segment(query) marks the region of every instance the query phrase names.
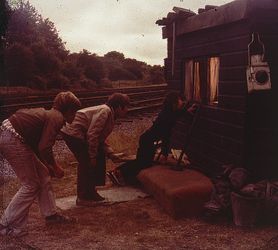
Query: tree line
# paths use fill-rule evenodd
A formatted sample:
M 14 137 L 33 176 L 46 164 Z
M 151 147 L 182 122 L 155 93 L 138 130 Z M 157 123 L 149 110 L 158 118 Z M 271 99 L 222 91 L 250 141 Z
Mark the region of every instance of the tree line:
M 47 18 L 43 18 L 29 2 L 25 0 L 10 1 L 4 0 L 0 0 L 0 36 L 1 40 L 0 51 L 0 79 L 1 85 L 12 86 L 24 86 L 43 90 L 55 88 L 67 89 L 80 87 L 87 88 L 102 86 L 109 87 L 112 82 L 121 80 L 130 81 L 138 81 L 151 84 L 157 84 L 164 83 L 164 78 L 163 67 L 156 65 L 152 66 L 138 60 L 125 57 L 123 53 L 115 51 L 111 51 L 102 56 L 96 54 L 84 49 L 78 53 L 71 53 L 66 48 L 53 22 Z

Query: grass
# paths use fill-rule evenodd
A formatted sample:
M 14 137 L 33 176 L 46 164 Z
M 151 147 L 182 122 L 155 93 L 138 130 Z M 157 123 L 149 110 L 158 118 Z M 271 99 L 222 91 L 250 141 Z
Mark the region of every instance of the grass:
M 136 126 L 133 125 L 137 122 L 129 122 L 124 125 L 120 124 L 117 129 L 114 130 L 108 138 L 108 143 L 112 146 L 114 150 L 118 152 L 122 152 L 130 155 L 132 154 L 136 154 L 137 149 L 140 135 L 148 128 L 150 124 L 149 122 L 143 123 L 139 123 L 138 122 Z

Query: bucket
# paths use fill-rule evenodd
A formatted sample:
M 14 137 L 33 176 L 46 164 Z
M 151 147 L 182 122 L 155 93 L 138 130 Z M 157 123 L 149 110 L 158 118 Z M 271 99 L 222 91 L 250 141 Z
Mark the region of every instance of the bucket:
M 261 199 L 254 197 L 249 197 L 240 195 L 236 193 L 232 192 L 231 194 L 231 198 L 233 215 L 233 221 L 235 225 L 240 226 L 254 226 L 258 219 L 260 211 L 261 213 L 263 203 Z

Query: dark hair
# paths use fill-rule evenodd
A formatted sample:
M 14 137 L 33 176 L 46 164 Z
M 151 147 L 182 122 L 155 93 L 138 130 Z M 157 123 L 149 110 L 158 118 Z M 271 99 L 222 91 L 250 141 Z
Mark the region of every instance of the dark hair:
M 130 104 L 130 100 L 128 96 L 125 94 L 119 93 L 115 93 L 111 95 L 110 95 L 108 99 L 106 104 L 110 107 L 113 107 L 111 108 L 115 109 L 119 107 L 123 108 L 124 107 L 128 106 Z
M 173 111 L 173 108 L 174 104 L 177 104 L 179 99 L 184 100 L 184 96 L 178 92 L 174 91 L 172 91 L 168 93 L 165 98 L 163 104 L 163 110 L 166 110 Z
M 81 103 L 77 97 L 71 92 L 69 91 L 65 91 L 67 92 L 61 92 L 57 94 L 54 100 L 53 104 L 53 108 L 57 109 L 58 110 L 62 113 L 64 113 L 69 110 L 77 111 L 77 110 L 81 108 Z

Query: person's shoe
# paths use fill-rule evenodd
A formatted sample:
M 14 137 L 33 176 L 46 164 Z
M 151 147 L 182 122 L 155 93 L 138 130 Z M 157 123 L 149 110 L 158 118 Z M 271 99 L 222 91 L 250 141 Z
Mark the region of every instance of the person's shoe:
M 105 201 L 105 200 L 102 196 L 102 199 L 98 200 L 91 200 L 93 199 L 88 200 L 77 198 L 76 201 L 76 205 L 78 206 L 93 207 Z
M 27 235 L 28 233 L 28 231 L 26 230 L 18 229 L 14 228 L 10 228 L 7 233 L 6 235 L 12 237 L 22 237 Z
M 77 222 L 76 218 L 66 216 L 56 213 L 56 214 L 49 216 L 48 215 L 45 219 L 47 225 L 56 224 L 68 224 L 75 223 Z
M 115 185 L 118 186 L 119 185 L 116 179 L 115 180 L 113 173 L 112 175 L 112 171 L 107 171 L 106 174 L 111 182 Z
M 121 175 L 116 171 L 112 171 L 114 170 L 110 171 L 106 171 L 108 172 L 106 173 L 109 178 L 114 185 L 119 186 L 124 186 L 126 185 Z
M 96 202 L 103 201 L 105 200 L 105 198 L 101 196 L 98 192 L 95 191 L 94 194 L 93 194 L 91 199 L 89 200 L 92 200 Z
M 4 236 L 7 235 L 8 229 L 9 228 L 1 224 L 0 225 L 0 235 Z
M 28 234 L 28 231 L 20 229 L 12 228 L 5 226 L 1 224 L 0 225 L 0 235 L 4 236 L 17 237 L 22 237 Z

